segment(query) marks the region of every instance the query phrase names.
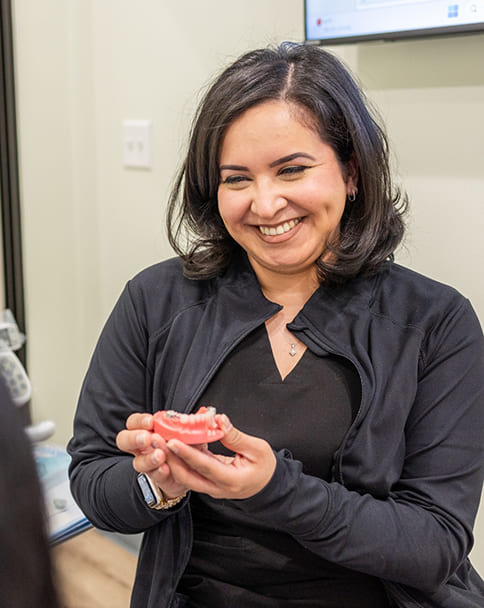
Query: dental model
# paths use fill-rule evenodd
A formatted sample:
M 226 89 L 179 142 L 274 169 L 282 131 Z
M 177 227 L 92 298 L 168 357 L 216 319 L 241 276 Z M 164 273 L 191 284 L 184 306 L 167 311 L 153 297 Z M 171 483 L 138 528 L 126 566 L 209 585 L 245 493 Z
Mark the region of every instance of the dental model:
M 187 444 L 202 444 L 216 441 L 220 439 L 224 436 L 224 432 L 219 426 L 215 418 L 216 410 L 214 407 L 206 407 L 202 406 L 196 413 L 192 414 L 181 413 L 173 410 L 164 410 L 156 412 L 153 416 L 154 432 L 158 434 L 167 441 L 171 439 L 178 439 Z

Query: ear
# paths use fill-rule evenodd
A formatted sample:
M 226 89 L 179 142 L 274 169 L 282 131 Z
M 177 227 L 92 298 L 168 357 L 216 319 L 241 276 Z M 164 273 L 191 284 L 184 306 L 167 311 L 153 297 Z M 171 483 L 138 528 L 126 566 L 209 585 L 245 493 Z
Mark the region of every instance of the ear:
M 346 187 L 348 196 L 352 194 L 357 188 L 359 175 L 359 171 L 358 166 L 356 160 L 353 155 L 346 166 Z

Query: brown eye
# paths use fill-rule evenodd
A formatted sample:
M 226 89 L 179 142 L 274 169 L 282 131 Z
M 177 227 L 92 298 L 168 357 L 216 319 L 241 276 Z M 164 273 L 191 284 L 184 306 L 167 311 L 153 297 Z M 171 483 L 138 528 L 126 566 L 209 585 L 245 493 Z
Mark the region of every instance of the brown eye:
M 234 175 L 236 176 L 230 176 L 223 180 L 222 183 L 229 184 L 237 184 L 243 182 L 247 180 L 248 179 L 244 176 Z
M 250 181 L 249 177 L 242 175 L 231 175 L 223 179 L 222 179 L 220 183 L 225 186 L 232 189 L 241 189 L 247 186 Z
M 297 165 L 295 166 L 289 166 L 284 168 L 280 170 L 279 174 L 285 176 L 289 176 L 298 175 L 302 174 L 305 170 L 309 169 L 311 167 L 301 165 Z

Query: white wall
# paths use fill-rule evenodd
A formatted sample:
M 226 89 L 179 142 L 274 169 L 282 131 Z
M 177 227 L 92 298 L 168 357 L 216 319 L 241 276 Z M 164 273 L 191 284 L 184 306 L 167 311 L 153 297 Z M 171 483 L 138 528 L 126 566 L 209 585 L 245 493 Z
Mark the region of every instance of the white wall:
M 171 254 L 163 237 L 163 210 L 170 184 L 180 161 L 191 117 L 201 90 L 214 73 L 226 63 L 228 56 L 235 57 L 248 48 L 301 37 L 302 15 L 297 4 L 290 0 L 279 2 L 250 2 L 244 4 L 214 0 L 200 2 L 182 3 L 149 1 L 135 4 L 128 1 L 95 3 L 93 24 L 94 32 L 97 155 L 100 240 L 100 267 L 101 303 L 104 314 L 108 311 L 127 277 L 150 262 Z M 127 118 L 147 118 L 153 120 L 153 172 L 125 170 L 121 165 L 121 121 Z
M 34 420 L 53 418 L 58 426 L 57 440 L 65 444 L 72 422 L 72 414 L 83 370 L 100 327 L 97 237 L 98 230 L 96 184 L 94 109 L 90 3 L 55 1 L 35 2 L 23 0 L 14 3 L 15 52 L 20 163 L 20 177 L 25 275 L 28 363 L 33 389 L 32 403 Z
M 358 55 L 358 73 L 385 117 L 403 181 L 409 193 L 411 202 L 411 223 L 405 251 L 401 251 L 400 260 L 420 271 L 455 286 L 471 299 L 480 317 L 484 323 L 484 289 L 480 264 L 484 249 L 481 236 L 484 228 L 484 116 L 484 38 L 483 34 L 465 37 L 382 44 L 361 45 Z
M 185 3 L 119 0 L 15 0 L 14 15 L 19 138 L 23 223 L 29 370 L 33 388 L 33 419 L 53 418 L 59 427 L 54 439 L 64 444 L 71 435 L 72 418 L 82 378 L 98 333 L 127 279 L 140 269 L 171 254 L 163 232 L 163 210 L 169 188 L 179 162 L 192 111 L 202 86 L 227 60 L 252 47 L 301 37 L 302 13 L 292 0 L 251 3 L 241 11 L 239 3 L 211 1 Z M 153 171 L 127 170 L 122 167 L 121 120 L 144 117 L 153 121 Z
M 190 118 L 202 88 L 215 71 L 247 49 L 285 40 L 302 40 L 302 3 L 291 0 L 252 2 L 208 0 L 187 3 L 117 0 L 18 0 L 14 2 L 16 37 L 16 60 L 29 367 L 33 388 L 34 419 L 54 418 L 59 428 L 54 440 L 64 444 L 70 436 L 73 413 L 82 378 L 98 333 L 126 280 L 141 268 L 171 254 L 163 234 L 163 210 L 174 172 L 181 158 Z M 399 254 L 399 260 L 424 273 L 451 284 L 470 297 L 484 323 L 484 291 L 480 261 L 482 253 L 484 187 L 482 143 L 484 139 L 484 35 L 457 38 L 337 47 L 333 48 L 354 69 L 385 117 L 401 178 L 411 197 L 411 221 L 406 246 Z M 142 118 L 153 120 L 153 170 L 127 170 L 122 167 L 121 120 Z M 474 560 L 484 573 L 484 523 L 479 522 Z

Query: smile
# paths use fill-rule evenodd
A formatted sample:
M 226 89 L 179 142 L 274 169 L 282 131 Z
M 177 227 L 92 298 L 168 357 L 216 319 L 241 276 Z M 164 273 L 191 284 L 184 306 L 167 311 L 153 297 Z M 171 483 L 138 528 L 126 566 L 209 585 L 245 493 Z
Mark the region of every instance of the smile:
M 261 233 L 267 236 L 272 236 L 281 235 L 288 232 L 297 226 L 300 222 L 302 218 L 296 218 L 298 219 L 288 221 L 283 223 L 276 226 L 258 226 Z

